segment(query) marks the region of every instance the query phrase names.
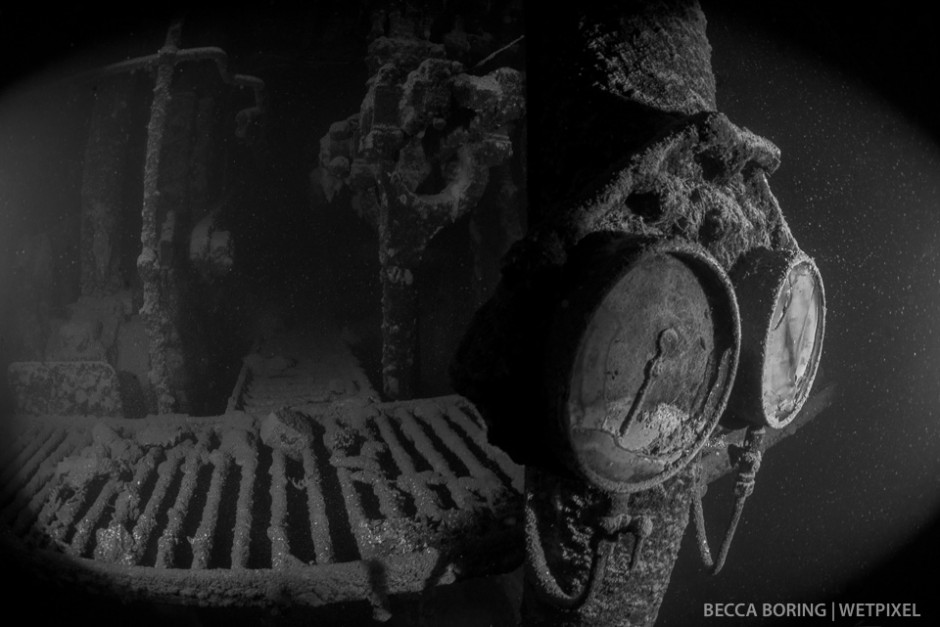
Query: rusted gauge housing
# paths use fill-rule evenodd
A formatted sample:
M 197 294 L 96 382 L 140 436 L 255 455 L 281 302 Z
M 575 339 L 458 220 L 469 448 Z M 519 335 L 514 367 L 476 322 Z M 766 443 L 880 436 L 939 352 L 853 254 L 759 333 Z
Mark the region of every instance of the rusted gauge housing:
M 722 268 L 703 248 L 687 243 L 658 243 L 613 235 L 601 245 L 592 243 L 590 253 L 577 252 L 569 261 L 565 292 L 554 321 L 548 384 L 557 423 L 569 467 L 602 490 L 622 493 L 648 489 L 673 475 L 694 457 L 714 429 L 725 407 L 737 367 L 740 339 L 739 313 L 731 283 Z
M 800 251 L 774 251 L 756 248 L 736 265 L 731 274 L 741 309 L 742 331 L 741 363 L 726 415 L 722 420 L 723 425 L 733 428 L 749 425 L 783 428 L 794 420 L 810 392 L 818 367 L 822 351 L 826 308 L 823 284 L 819 271 L 812 259 Z

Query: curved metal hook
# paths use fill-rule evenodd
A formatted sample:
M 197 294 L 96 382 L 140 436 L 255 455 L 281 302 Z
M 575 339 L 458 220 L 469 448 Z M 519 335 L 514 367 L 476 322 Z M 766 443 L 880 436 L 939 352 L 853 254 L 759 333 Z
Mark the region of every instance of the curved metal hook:
M 525 521 L 527 551 L 526 570 L 538 595 L 551 604 L 564 609 L 575 610 L 583 606 L 593 599 L 605 577 L 608 561 L 623 534 L 630 533 L 634 535 L 634 541 L 629 568 L 629 572 L 633 571 L 645 539 L 651 534 L 653 526 L 649 516 L 632 517 L 625 513 L 612 511 L 602 518 L 591 540 L 593 552 L 587 581 L 583 589 L 571 595 L 563 591 L 552 573 L 545 554 L 535 512 L 530 500 L 526 500 Z
M 734 490 L 736 497 L 734 509 L 724 538 L 720 548 L 717 561 L 713 560 L 706 533 L 702 500 L 706 488 L 704 480 L 704 470 L 699 460 L 696 480 L 693 491 L 692 500 L 696 524 L 696 535 L 702 560 L 713 575 L 717 575 L 724 566 L 746 500 L 753 492 L 762 457 L 761 446 L 765 428 L 749 427 L 746 434 L 744 445 L 737 464 L 737 476 Z

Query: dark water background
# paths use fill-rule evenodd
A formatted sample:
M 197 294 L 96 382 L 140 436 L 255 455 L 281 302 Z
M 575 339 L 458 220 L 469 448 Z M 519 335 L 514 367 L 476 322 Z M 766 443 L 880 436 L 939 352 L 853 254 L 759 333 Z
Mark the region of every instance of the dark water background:
M 703 603 L 844 600 L 917 602 L 922 615 L 940 622 L 938 536 L 940 532 L 940 319 L 940 120 L 936 113 L 935 84 L 940 78 L 940 42 L 931 31 L 929 16 L 890 10 L 889 4 L 864 11 L 798 2 L 769 7 L 705 4 L 718 84 L 718 106 L 732 121 L 774 141 L 782 150 L 783 163 L 769 181 L 802 248 L 815 258 L 825 282 L 829 312 L 820 383 L 837 383 L 839 399 L 807 428 L 768 453 L 723 574 L 711 579 L 701 569 L 691 542 L 686 543 L 661 612 L 660 625 L 735 624 L 735 619 L 703 619 Z M 115 13 L 87 7 L 70 7 L 47 13 L 25 6 L 0 11 L 5 86 L 66 59 L 85 59 L 90 54 L 102 63 L 155 50 L 165 18 L 129 8 Z M 52 207 L 77 194 L 82 175 L 73 165 L 83 146 L 83 130 L 71 124 L 76 111 L 62 112 L 35 101 L 16 101 L 21 122 L 3 127 L 0 148 L 0 200 L 31 198 L 38 207 Z M 306 139 L 280 129 L 288 148 L 279 155 L 286 168 L 297 167 L 328 124 L 358 109 L 365 76 L 339 73 L 303 88 L 304 76 L 279 76 L 289 101 L 284 107 L 315 125 Z M 0 215 L 0 245 L 8 246 L 46 217 L 41 209 Z M 713 486 L 706 501 L 714 544 L 731 504 L 729 479 Z M 905 619 L 842 624 L 914 624 Z M 8 90 L 0 96 L 0 110 L 14 100 Z M 256 248 L 270 250 L 271 242 L 259 241 Z M 781 624 L 802 624 L 809 621 L 792 619 Z M 300 201 L 288 194 L 282 204 Z
M 702 570 L 688 536 L 661 613 L 660 625 L 757 624 L 756 619 L 704 619 L 704 603 L 849 601 L 917 603 L 926 625 L 940 620 L 935 591 L 940 583 L 937 543 L 940 490 L 940 253 L 940 150 L 936 141 L 937 121 L 930 109 L 939 48 L 919 15 L 894 12 L 854 12 L 799 3 L 790 10 L 750 9 L 751 17 L 706 10 L 718 84 L 718 108 L 734 122 L 772 140 L 782 151 L 782 165 L 769 182 L 801 247 L 816 259 L 825 283 L 828 308 L 825 346 L 818 385 L 833 382 L 839 386 L 839 399 L 802 432 L 767 453 L 725 570 L 711 579 Z M 731 479 L 712 487 L 706 500 L 714 545 L 731 507 Z M 862 621 L 839 618 L 838 624 L 880 625 L 911 624 L 914 619 L 897 618 Z M 811 624 L 815 619 L 789 618 L 779 624 Z

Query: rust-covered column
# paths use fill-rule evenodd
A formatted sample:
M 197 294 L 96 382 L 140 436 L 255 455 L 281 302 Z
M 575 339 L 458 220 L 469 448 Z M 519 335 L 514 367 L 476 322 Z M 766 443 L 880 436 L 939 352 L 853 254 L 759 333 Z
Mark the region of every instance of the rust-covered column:
M 111 295 L 123 287 L 119 249 L 119 230 L 122 224 L 123 196 L 125 182 L 128 175 L 129 158 L 127 152 L 131 130 L 132 110 L 130 101 L 133 84 L 133 75 L 122 75 L 102 79 L 97 87 L 84 163 L 82 191 L 81 250 L 81 295 L 86 296 Z
M 475 210 L 488 186 L 491 168 L 507 162 L 513 153 L 512 130 L 525 111 L 523 73 L 509 67 L 468 69 L 447 46 L 428 40 L 422 11 L 407 7 L 389 10 L 387 32 L 384 13 L 377 21 L 366 64 L 373 73 L 359 115 L 333 125 L 329 134 L 322 139 L 318 179 L 327 200 L 346 184 L 351 188 L 353 208 L 376 225 L 379 237 L 380 278 L 382 289 L 382 391 L 388 399 L 407 399 L 414 395 L 418 324 L 418 297 L 415 276 L 425 251 L 435 235 Z
M 737 347 L 714 351 L 702 375 L 676 374 L 695 354 L 695 335 L 668 321 L 677 314 L 667 295 L 655 311 L 606 310 L 594 301 L 592 268 L 623 261 L 618 242 L 693 247 L 720 274 L 729 273 L 746 254 L 758 248 L 780 251 L 799 249 L 766 180 L 780 164 L 778 148 L 717 113 L 705 17 L 696 1 L 672 0 L 660 2 L 571 3 L 567 8 L 528 15 L 529 159 L 530 228 L 525 238 L 510 250 L 497 294 L 478 312 L 454 361 L 455 387 L 474 402 L 488 423 L 491 439 L 527 468 L 527 554 L 524 614 L 526 624 L 653 626 L 689 519 L 694 461 L 686 457 L 665 480 L 645 489 L 601 484 L 576 462 L 579 445 L 591 456 L 606 449 L 615 460 L 631 457 L 634 452 L 674 450 L 688 456 L 712 446 L 694 440 L 649 448 L 642 439 L 709 413 L 720 414 L 728 390 L 703 393 L 711 381 L 727 381 L 737 362 Z M 559 322 L 593 314 L 601 310 L 612 330 L 652 320 L 645 337 L 618 330 L 605 335 L 612 342 L 637 343 L 638 366 L 630 380 L 603 355 L 603 341 L 559 361 L 567 343 L 591 345 L 564 330 L 592 331 Z M 707 313 L 701 321 L 718 332 L 736 333 L 737 307 L 721 321 Z M 586 413 L 608 412 L 601 427 L 578 431 Z M 645 292 L 610 302 L 643 306 Z M 685 386 L 693 403 L 671 401 Z M 664 396 L 663 379 L 675 386 Z M 620 533 L 628 520 L 630 533 Z
M 142 214 L 142 250 L 137 263 L 143 284 L 144 300 L 141 312 L 146 324 L 150 343 L 150 383 L 154 391 L 157 411 L 161 414 L 187 410 L 186 386 L 187 373 L 181 326 L 181 263 L 179 253 L 180 232 L 188 206 L 189 167 L 195 99 L 191 94 L 173 91 L 174 57 L 178 49 L 181 25 L 175 24 L 170 28 L 165 46 L 161 49 L 148 132 L 144 179 L 144 194 Z

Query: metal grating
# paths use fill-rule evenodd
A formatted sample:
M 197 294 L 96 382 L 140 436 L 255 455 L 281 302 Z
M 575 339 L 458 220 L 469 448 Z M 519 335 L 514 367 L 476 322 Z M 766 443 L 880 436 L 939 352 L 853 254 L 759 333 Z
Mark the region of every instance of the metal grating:
M 219 418 L 153 417 L 137 421 L 72 417 L 31 417 L 0 453 L 0 519 L 6 539 L 61 566 L 64 558 L 98 583 L 128 593 L 202 604 L 270 604 L 272 580 L 278 583 L 278 598 L 313 605 L 412 591 L 460 576 L 507 570 L 521 563 L 521 470 L 500 451 L 487 444 L 481 421 L 471 406 L 459 396 L 375 405 L 358 399 L 280 409 L 265 418 L 235 411 Z M 382 570 L 383 590 L 376 591 L 375 568 Z

